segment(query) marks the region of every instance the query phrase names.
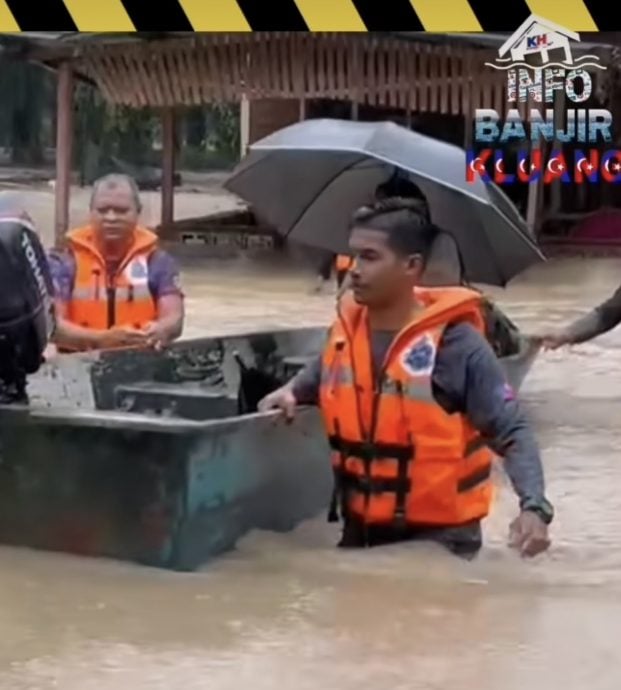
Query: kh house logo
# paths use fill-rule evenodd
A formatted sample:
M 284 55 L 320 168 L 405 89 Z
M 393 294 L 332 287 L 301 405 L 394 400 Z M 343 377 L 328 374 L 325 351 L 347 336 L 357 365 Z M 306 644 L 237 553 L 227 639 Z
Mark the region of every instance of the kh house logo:
M 492 109 L 476 109 L 474 120 L 474 138 L 478 149 L 467 151 L 466 180 L 473 182 L 479 177 L 484 181 L 499 184 L 530 183 L 542 178 L 545 185 L 557 180 L 579 184 L 604 180 L 611 183 L 621 182 L 621 150 L 601 150 L 595 145 L 611 143 L 613 118 L 609 110 L 587 107 L 593 96 L 595 76 L 606 69 L 597 55 L 585 54 L 575 57 L 571 45 L 581 42 L 579 35 L 541 17 L 531 15 L 501 47 L 494 63 L 484 63 L 489 67 L 506 73 L 507 112 L 503 122 L 499 111 Z M 508 169 L 509 149 L 514 150 L 518 147 L 512 171 Z M 555 113 L 555 98 L 564 98 L 564 111 Z M 545 144 L 552 144 L 553 151 L 544 159 Z M 563 149 L 563 144 L 573 149 L 568 155 Z

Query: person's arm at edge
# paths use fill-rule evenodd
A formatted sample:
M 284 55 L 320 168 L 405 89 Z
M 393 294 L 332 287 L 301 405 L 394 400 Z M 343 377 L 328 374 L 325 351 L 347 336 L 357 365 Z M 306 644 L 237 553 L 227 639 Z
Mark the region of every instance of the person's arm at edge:
M 157 301 L 157 306 L 158 316 L 157 323 L 161 334 L 166 342 L 172 342 L 181 336 L 183 329 L 185 314 L 183 296 L 176 294 L 169 294 L 161 296 Z
M 613 329 L 621 322 L 621 287 L 619 287 L 612 296 L 596 307 L 584 316 L 578 319 L 565 328 L 563 332 L 567 339 L 568 344 L 578 344 L 588 341 Z
M 319 397 L 321 384 L 323 355 L 319 354 L 312 358 L 310 362 L 280 389 L 284 391 L 290 392 L 293 396 L 297 405 L 304 405 L 315 406 L 319 404 Z M 325 337 L 327 342 L 329 334 L 329 330 Z
M 159 338 L 169 344 L 181 336 L 183 329 L 185 316 L 184 295 L 181 287 L 180 272 L 177 264 L 171 255 L 159 249 L 150 269 L 152 275 L 150 279 L 157 307 L 157 319 L 154 325 Z
M 296 406 L 304 405 L 315 406 L 319 404 L 323 362 L 323 354 L 318 354 L 304 368 L 278 390 L 266 396 L 259 404 L 259 410 L 264 411 L 280 407 L 289 421 L 293 418 Z M 327 330 L 324 343 L 328 341 L 331 328 Z
M 298 405 L 317 405 L 319 400 L 319 392 L 321 380 L 322 358 L 319 354 L 286 384 L 286 385 L 292 393 Z
M 294 419 L 296 407 L 300 405 L 318 405 L 322 363 L 321 356 L 317 356 L 303 369 L 285 384 L 275 391 L 269 394 L 260 401 L 258 408 L 260 412 L 267 412 L 274 409 L 281 409 L 288 423 Z

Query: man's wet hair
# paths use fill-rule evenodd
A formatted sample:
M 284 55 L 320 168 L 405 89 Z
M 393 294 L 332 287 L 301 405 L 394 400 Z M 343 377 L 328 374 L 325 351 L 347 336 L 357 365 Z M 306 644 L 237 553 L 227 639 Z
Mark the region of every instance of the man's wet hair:
M 438 234 L 438 229 L 430 222 L 427 204 L 425 200 L 399 197 L 390 197 L 361 208 L 355 212 L 351 220 L 350 229 L 366 229 L 386 233 L 386 241 L 391 250 L 400 256 L 421 255 L 423 262 L 427 261 L 433 244 Z
M 96 180 L 93 185 L 90 201 L 90 207 L 92 210 L 96 196 L 101 189 L 114 189 L 118 187 L 127 187 L 130 191 L 134 205 L 138 212 L 141 212 L 142 208 L 138 186 L 134 178 L 126 174 L 118 173 L 112 173 L 103 176 Z

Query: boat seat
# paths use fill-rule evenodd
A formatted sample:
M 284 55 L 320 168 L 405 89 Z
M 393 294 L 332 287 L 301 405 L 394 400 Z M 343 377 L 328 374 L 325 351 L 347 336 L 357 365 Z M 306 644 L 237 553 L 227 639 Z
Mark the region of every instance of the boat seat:
M 286 378 L 292 377 L 315 359 L 317 355 L 308 355 L 304 356 L 291 356 L 283 358 L 283 362 Z
M 115 408 L 128 412 L 181 418 L 198 421 L 213 419 L 220 419 L 237 415 L 237 395 L 225 389 L 202 386 L 200 383 L 172 383 L 145 382 L 117 386 L 115 390 Z

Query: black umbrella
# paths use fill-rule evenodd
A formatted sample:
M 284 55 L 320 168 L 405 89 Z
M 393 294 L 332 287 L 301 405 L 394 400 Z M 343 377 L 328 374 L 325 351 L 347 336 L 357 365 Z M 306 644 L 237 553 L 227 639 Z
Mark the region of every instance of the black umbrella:
M 470 282 L 504 286 L 512 278 L 533 264 L 546 260 L 529 234 L 525 222 L 513 204 L 497 186 L 478 180 L 471 184 L 465 180 L 465 152 L 457 147 L 416 133 L 390 122 L 370 123 L 320 119 L 302 122 L 280 130 L 252 145 L 250 153 L 239 165 L 225 186 L 250 204 L 262 218 L 291 240 L 338 253 L 347 251 L 349 218 L 355 209 L 373 201 L 377 187 L 388 180 L 397 169 L 409 175 L 426 197 L 433 222 L 453 236 L 459 248 L 465 272 L 464 278 Z

